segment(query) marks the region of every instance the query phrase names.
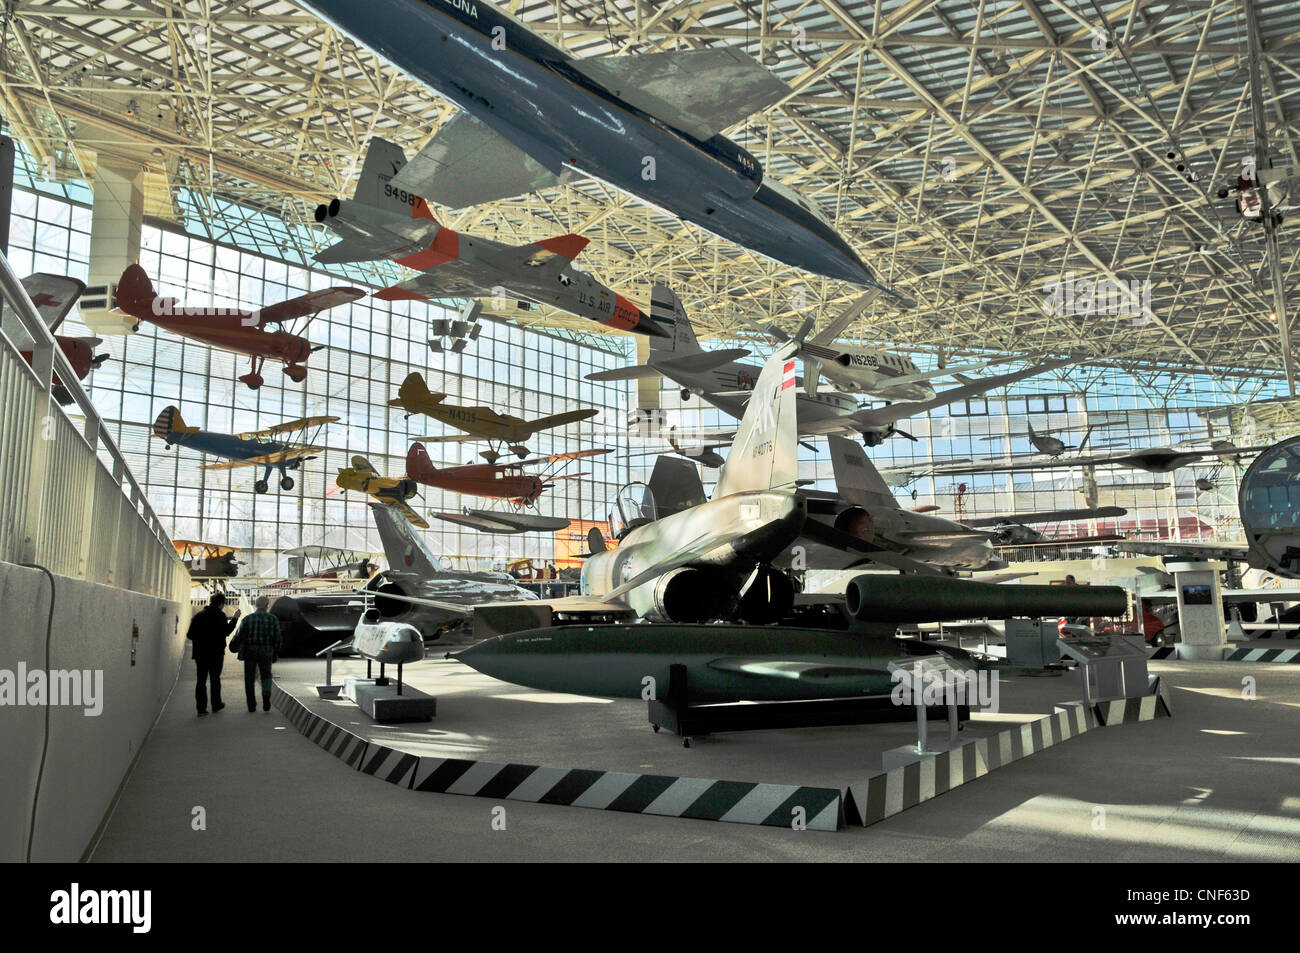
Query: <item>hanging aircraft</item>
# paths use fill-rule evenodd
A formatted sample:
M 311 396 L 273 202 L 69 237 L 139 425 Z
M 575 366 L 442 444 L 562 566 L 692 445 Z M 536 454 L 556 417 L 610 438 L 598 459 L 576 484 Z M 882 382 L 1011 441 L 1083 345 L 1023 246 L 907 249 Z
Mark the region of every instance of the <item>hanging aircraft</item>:
M 922 372 L 908 356 L 884 349 L 836 343 L 836 338 L 882 293 L 878 289 L 861 296 L 815 336 L 808 340 L 813 321 L 810 317 L 792 338 L 777 326 L 768 326 L 767 331 L 779 341 L 796 340 L 799 345 L 798 357 L 803 361 L 805 372 L 803 387 L 809 395 L 816 395 L 821 376 L 844 393 L 870 395 L 887 400 L 929 400 L 937 395 L 930 381 L 937 378 L 982 370 L 996 363 L 1006 363 L 1007 359 L 939 368 Z
M 95 354 L 94 349 L 104 342 L 100 338 L 56 334 L 57 330 L 80 297 L 86 286 L 84 282 L 74 278 L 46 273 L 36 273 L 21 279 L 24 289 L 79 380 L 85 380 L 89 373 L 110 358 L 108 353 Z M 1 319 L 4 329 L 29 365 L 32 360 L 34 344 L 19 322 L 9 314 L 9 307 L 5 303 Z M 64 406 L 70 405 L 74 399 L 56 373 L 52 380 L 52 392 L 57 402 Z
M 456 493 L 504 500 L 516 506 L 534 506 L 544 491 L 555 482 L 590 475 L 586 473 L 555 475 L 551 472 L 525 473 L 524 469 L 530 466 L 564 464 L 571 461 L 609 453 L 610 449 L 594 449 L 557 454 L 506 464 L 468 464 L 460 466 L 437 466 L 431 460 L 425 447 L 417 441 L 408 449 L 407 472 L 411 480 L 417 483 Z
M 303 334 L 317 314 L 362 297 L 365 293 L 356 288 L 338 287 L 312 292 L 253 311 L 212 306 L 188 307 L 178 304 L 176 299 L 159 297 L 141 265 L 132 264 L 122 273 L 114 292 L 117 310 L 137 319 L 132 330 L 138 330 L 140 322 L 148 322 L 174 334 L 221 349 L 251 357 L 251 370 L 237 379 L 254 391 L 265 383 L 261 371 L 267 359 L 285 363 L 284 374 L 295 382 L 302 382 L 308 373 L 304 364 L 310 355 L 325 345 L 312 346 Z M 292 333 L 283 327 L 300 319 L 305 319 Z
M 1099 425 L 1089 425 L 1078 445 L 1071 446 L 1051 433 L 1035 431 L 1032 422 L 1026 420 L 1027 432 L 1023 434 L 994 434 L 982 437 L 981 441 L 989 441 L 1026 437 L 1038 453 L 1053 457 L 1059 457 L 1067 450 L 1082 450 L 1087 445 L 1092 432 Z M 1100 426 L 1114 426 L 1118 422 L 1111 422 Z
M 343 32 L 462 109 L 387 184 L 401 197 L 419 197 L 456 209 L 509 198 L 589 175 L 742 246 L 793 267 L 864 286 L 880 287 L 873 273 L 815 205 L 769 177 L 755 156 L 720 133 L 791 94 L 790 88 L 737 48 L 684 49 L 623 56 L 574 58 L 486 0 L 380 0 L 362 5 L 350 0 L 307 0 L 307 5 Z
M 413 525 L 427 530 L 429 524 L 406 502 L 417 495 L 418 489 L 417 482 L 409 477 L 393 478 L 381 476 L 364 456 L 354 455 L 351 460 L 352 466 L 339 469 L 335 484 L 344 491 L 354 491 L 366 494 L 379 503 L 393 508 L 402 514 Z
M 270 475 L 273 470 L 280 472 L 280 489 L 291 490 L 296 484 L 286 471 L 299 469 L 303 463 L 323 451 L 323 447 L 311 445 L 323 427 L 340 419 L 335 416 L 316 416 L 289 421 L 262 430 L 235 435 L 210 432 L 186 425 L 178 408 L 168 405 L 158 416 L 152 426 L 153 435 L 164 440 L 167 449 L 179 446 L 224 459 L 228 462 L 200 466 L 201 470 L 220 470 L 248 466 L 264 468 L 263 476 L 255 482 L 254 489 L 259 495 L 268 492 Z M 282 436 L 286 439 L 274 440 L 258 439 Z M 310 440 L 306 434 L 313 429 L 315 434 Z
M 235 558 L 236 549 L 227 545 L 181 539 L 172 539 L 173 546 L 193 579 L 225 578 L 237 576 L 239 563 Z
M 430 392 L 421 373 L 413 372 L 403 381 L 396 398 L 389 401 L 389 405 L 401 408 L 407 417 L 418 412 L 464 432 L 467 436 L 456 435 L 428 436 L 416 439 L 427 442 L 488 442 L 490 450 L 479 452 L 490 464 L 500 458 L 502 448 L 506 447 L 523 460 L 530 452 L 524 444 L 535 434 L 594 417 L 601 412 L 596 408 L 569 411 L 529 421 L 510 415 L 500 414 L 485 406 L 458 406 L 444 403 L 447 394 Z
M 703 352 L 679 298 L 668 287 L 656 284 L 652 289 L 651 317 L 670 333 L 666 341 L 651 338 L 648 364 L 591 373 L 586 379 L 599 382 L 664 377 L 681 386 L 684 401 L 694 394 L 734 417 L 742 417 L 760 368 L 735 361 L 749 352 L 743 348 Z M 1070 358 L 1039 363 L 1012 373 L 977 380 L 940 392 L 929 400 L 888 404 L 873 408 L 861 408 L 856 398 L 833 390 L 820 389 L 814 395 L 799 387 L 795 394 L 798 419 L 798 432 L 800 436 L 858 433 L 868 446 L 875 446 L 894 434 L 915 438 L 896 427 L 896 422 L 957 400 L 964 400 L 1074 362 Z
M 313 256 L 316 261 L 326 264 L 390 259 L 421 274 L 374 293 L 381 300 L 437 300 L 459 298 L 512 297 L 555 308 L 621 331 L 653 335 L 662 333 L 635 304 L 575 267 L 573 262 L 590 241 L 583 236 L 568 234 L 515 246 L 484 237 L 460 233 L 438 223 L 425 200 L 391 184 L 407 162 L 402 148 L 377 136 L 370 141 L 353 200 L 335 199 L 316 208 L 315 219 L 343 237 L 341 241 Z
M 1138 469 L 1150 473 L 1168 473 L 1212 457 L 1217 457 L 1226 460 L 1259 453 L 1271 445 L 1239 447 L 1228 441 L 1215 440 L 1209 448 L 1180 450 L 1164 447 L 1141 449 L 1116 454 L 1075 457 L 1060 456 L 1047 459 L 1010 461 L 989 461 L 955 465 L 939 464 L 929 472 L 934 475 L 979 474 L 1026 470 L 1110 466 Z
M 1012 546 L 1061 545 L 1117 541 L 1126 538 L 1117 533 L 1101 534 L 1083 537 L 1050 537 L 1034 528 L 1035 524 L 1075 522 L 1123 517 L 1128 510 L 1117 506 L 1068 509 L 1035 513 L 1017 514 L 1006 516 L 968 517 L 963 520 L 964 524 L 974 528 L 987 528 L 996 547 Z

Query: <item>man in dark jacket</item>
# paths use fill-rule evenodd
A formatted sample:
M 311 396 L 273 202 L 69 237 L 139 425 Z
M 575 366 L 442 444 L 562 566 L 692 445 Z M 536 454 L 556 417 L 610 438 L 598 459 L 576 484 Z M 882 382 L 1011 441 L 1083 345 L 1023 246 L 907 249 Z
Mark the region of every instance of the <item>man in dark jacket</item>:
M 206 715 L 208 707 L 208 682 L 211 686 L 212 711 L 217 712 L 226 706 L 221 700 L 220 683 L 227 637 L 235 627 L 239 617 L 238 611 L 229 620 L 224 613 L 225 597 L 223 593 L 217 592 L 210 597 L 209 605 L 193 616 L 186 636 L 192 643 L 192 657 L 197 667 L 197 681 L 195 695 L 198 715 Z

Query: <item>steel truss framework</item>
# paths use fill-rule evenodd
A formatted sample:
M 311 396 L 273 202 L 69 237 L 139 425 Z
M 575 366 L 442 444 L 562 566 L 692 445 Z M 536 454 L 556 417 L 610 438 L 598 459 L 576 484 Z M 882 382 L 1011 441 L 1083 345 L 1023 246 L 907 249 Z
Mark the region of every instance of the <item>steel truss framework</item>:
M 1075 352 L 1094 366 L 1120 366 L 1166 399 L 1183 375 L 1209 375 L 1227 400 L 1247 398 L 1282 369 L 1261 228 L 1242 222 L 1216 193 L 1252 151 L 1243 0 L 1128 2 L 1081 0 L 751 0 L 546 0 L 508 0 L 501 5 L 577 57 L 727 45 L 742 47 L 790 84 L 792 95 L 727 132 L 761 158 L 768 174 L 813 198 L 884 278 L 916 303 L 908 310 L 876 304 L 848 335 L 937 354 Z M 182 193 L 197 196 L 201 210 L 223 199 L 280 216 L 308 247 L 332 241 L 310 218 L 315 204 L 352 191 L 360 156 L 371 135 L 384 135 L 413 152 L 456 110 L 304 10 L 282 0 L 219 2 L 19 0 L 5 4 L 0 90 L 8 126 L 49 174 L 92 179 L 98 162 L 145 166 L 148 213 L 176 219 Z M 598 183 L 587 182 L 441 216 L 452 227 L 521 242 L 568 230 L 593 238 L 580 262 L 643 304 L 655 279 L 678 288 L 703 334 L 746 339 L 772 321 L 793 329 L 809 314 L 823 321 L 854 298 L 856 289 L 769 262 Z M 1300 10 L 1289 0 L 1259 2 L 1265 111 L 1277 163 L 1295 163 L 1300 109 Z M 1150 282 L 1150 310 L 1109 313 L 1047 306 L 1050 281 Z M 510 314 L 511 318 L 598 334 L 594 326 L 553 313 Z M 1294 288 L 1300 246 L 1291 249 L 1282 228 L 1285 285 Z M 1087 388 L 1087 367 L 1069 372 L 1073 389 Z

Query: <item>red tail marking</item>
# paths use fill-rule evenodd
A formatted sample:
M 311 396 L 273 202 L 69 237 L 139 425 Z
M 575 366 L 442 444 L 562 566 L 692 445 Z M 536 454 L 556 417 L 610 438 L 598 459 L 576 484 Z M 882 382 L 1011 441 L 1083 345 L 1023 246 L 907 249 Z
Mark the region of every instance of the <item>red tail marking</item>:
M 568 234 L 542 240 L 535 243 L 538 247 L 571 260 L 581 253 L 589 243 L 591 239 L 575 234 Z
M 441 226 L 430 245 L 425 251 L 397 259 L 398 263 L 418 271 L 427 271 L 439 265 L 459 258 L 459 233 Z

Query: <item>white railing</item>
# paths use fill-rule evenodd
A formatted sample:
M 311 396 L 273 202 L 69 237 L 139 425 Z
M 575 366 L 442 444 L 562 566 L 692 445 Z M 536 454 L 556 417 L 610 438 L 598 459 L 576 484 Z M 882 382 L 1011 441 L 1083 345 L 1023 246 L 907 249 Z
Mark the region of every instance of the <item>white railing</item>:
M 189 575 L 90 399 L 5 258 L 0 253 L 0 294 L 6 306 L 6 327 L 0 330 L 0 561 L 40 564 L 55 573 L 174 600 L 188 592 Z M 56 375 L 73 399 L 73 407 L 84 416 L 84 423 L 74 422 L 51 395 L 51 382 Z M 17 328 L 34 342 L 30 364 L 9 336 Z

